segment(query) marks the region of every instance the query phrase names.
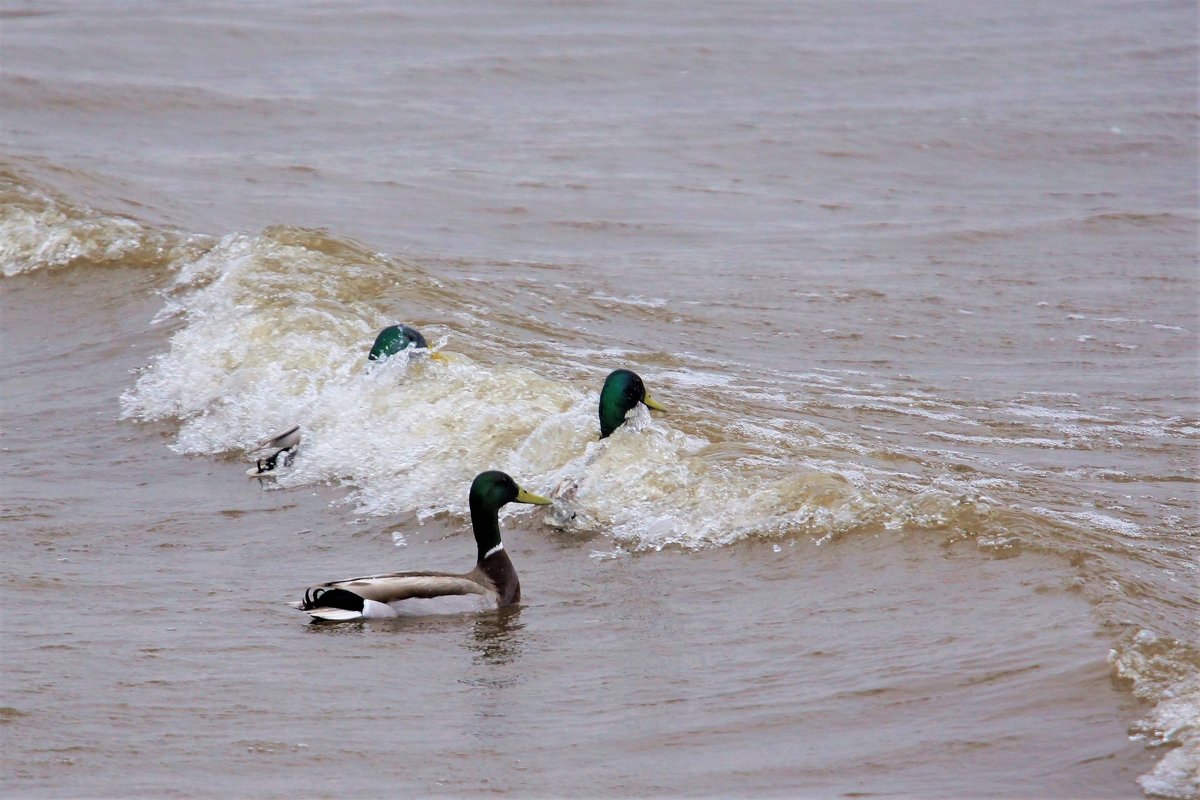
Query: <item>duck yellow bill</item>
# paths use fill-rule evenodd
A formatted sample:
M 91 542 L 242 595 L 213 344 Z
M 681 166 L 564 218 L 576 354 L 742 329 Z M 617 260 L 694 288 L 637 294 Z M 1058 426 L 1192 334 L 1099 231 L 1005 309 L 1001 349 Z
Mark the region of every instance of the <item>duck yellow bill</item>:
M 430 351 L 429 357 L 434 360 L 437 360 L 444 363 L 450 363 L 450 359 L 440 353 Z
M 523 489 L 519 489 L 516 502 L 540 505 L 550 505 L 552 501 L 541 496 L 528 492 Z
M 669 410 L 654 400 L 647 394 L 643 399 L 644 404 L 651 409 L 657 410 L 662 412 L 666 412 Z

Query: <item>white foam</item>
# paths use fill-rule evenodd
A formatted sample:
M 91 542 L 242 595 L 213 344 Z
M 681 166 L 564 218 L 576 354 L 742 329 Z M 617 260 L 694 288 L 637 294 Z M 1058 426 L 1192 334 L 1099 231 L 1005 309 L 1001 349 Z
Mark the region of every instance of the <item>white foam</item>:
M 667 302 L 664 298 L 646 298 L 638 295 L 634 295 L 626 297 L 619 297 L 598 293 L 591 295 L 592 299 L 601 301 L 648 308 L 657 309 L 666 306 Z
M 503 468 L 531 490 L 544 494 L 567 481 L 574 487 L 570 501 L 578 512 L 566 525 L 601 529 L 629 548 L 705 547 L 764 532 L 801 528 L 821 534 L 861 523 L 859 512 L 876 515 L 876 501 L 844 477 L 799 471 L 781 459 L 792 432 L 758 425 L 759 455 L 726 460 L 706 437 L 685 434 L 640 405 L 613 437 L 598 442 L 597 386 L 547 379 L 524 367 L 469 357 L 480 350 L 461 334 L 446 343 L 450 364 L 402 355 L 369 366 L 364 357 L 375 331 L 393 320 L 359 298 L 394 282 L 398 266 L 361 251 L 339 256 L 337 245 L 303 231 L 277 230 L 258 236 L 229 236 L 205 256 L 181 269 L 167 311 L 187 323 L 171 337 L 170 348 L 147 367 L 123 399 L 124 415 L 138 419 L 180 418 L 175 450 L 186 453 L 239 452 L 266 434 L 298 422 L 304 431 L 304 453 L 277 482 L 284 487 L 323 482 L 347 482 L 361 511 L 374 515 L 412 511 L 422 518 L 445 512 L 466 514 L 466 488 L 479 471 Z M 725 390 L 729 377 L 697 372 L 672 376 L 668 383 Z M 534 514 L 528 506 L 508 506 L 505 514 Z
M 1112 517 L 1094 511 L 1074 512 L 1062 512 L 1038 506 L 1030 509 L 1034 513 L 1057 520 L 1073 523 L 1073 527 L 1082 528 L 1100 529 L 1134 538 L 1145 538 L 1149 536 L 1141 526 L 1129 520 L 1125 520 Z
M 1004 412 L 1011 415 L 1025 418 L 1059 420 L 1064 421 L 1085 421 L 1101 423 L 1110 423 L 1114 420 L 1099 417 L 1095 415 L 1070 409 L 1055 409 L 1038 406 L 1010 405 L 1003 408 Z
M 958 434 L 944 431 L 929 431 L 926 435 L 935 438 L 969 444 L 988 445 L 1018 445 L 1054 449 L 1071 448 L 1070 444 L 1066 441 L 1032 437 L 1019 437 L 1011 438 L 996 436 L 982 436 Z
M 167 266 L 177 259 L 192 258 L 211 244 L 203 237 L 185 237 L 144 226 L 129 218 L 73 207 L 32 187 L 6 184 L 0 204 L 0 271 L 6 276 L 76 264 L 142 266 Z
M 1073 512 L 1065 514 L 1066 517 L 1081 523 L 1083 527 L 1102 528 L 1126 536 L 1137 538 L 1144 538 L 1148 535 L 1141 526 L 1131 521 L 1119 519 L 1095 512 Z
M 1120 644 L 1110 652 L 1109 661 L 1119 676 L 1132 681 L 1134 694 L 1154 704 L 1146 717 L 1132 726 L 1136 736 L 1151 746 L 1171 746 L 1150 772 L 1137 779 L 1146 794 L 1167 798 L 1195 798 L 1200 792 L 1200 677 L 1194 671 L 1195 651 L 1176 641 L 1149 630 L 1141 630 L 1131 639 Z
M 798 382 L 857 411 L 877 410 L 954 423 L 928 436 L 989 447 L 1069 447 L 1063 439 L 963 435 L 959 427 L 979 428 L 978 411 L 919 392 L 903 393 L 877 381 L 874 389 L 835 389 L 855 373 L 787 375 L 762 372 L 743 382 L 733 370 L 661 369 L 649 389 L 675 413 L 659 415 L 640 405 L 613 437 L 598 441 L 596 360 L 631 363 L 636 355 L 618 348 L 564 350 L 566 364 L 576 357 L 587 362 L 575 370 L 557 362 L 549 379 L 474 330 L 427 330 L 450 360 L 447 364 L 405 352 L 383 362 L 367 362 L 366 353 L 378 329 L 396 321 L 383 298 L 411 289 L 425 303 L 439 291 L 446 306 L 463 307 L 464 285 L 432 280 L 419 270 L 310 231 L 275 228 L 259 236 L 233 235 L 179 270 L 164 311 L 179 324 L 167 351 L 149 363 L 123 398 L 123 413 L 131 419 L 179 419 L 174 449 L 182 453 L 234 453 L 294 423 L 304 430 L 303 452 L 276 481 L 283 488 L 320 483 L 348 484 L 351 501 L 366 515 L 467 513 L 467 488 L 478 471 L 504 469 L 531 491 L 555 496 L 549 510 L 510 504 L 505 515 L 533 515 L 569 529 L 600 531 L 623 550 L 720 546 L 748 537 L 803 533 L 821 539 L 872 525 L 894 529 L 953 521 L 958 495 L 1016 490 L 997 475 L 1022 469 L 1011 462 L 961 480 L 878 468 L 900 452 L 883 435 L 864 440 L 859 432 L 818 426 L 801 415 L 811 398 L 795 394 Z M 767 416 L 707 413 L 723 397 L 767 411 Z M 1016 412 L 1059 425 L 1077 414 L 1022 405 Z M 1094 525 L 1097 521 L 1080 517 L 1073 524 Z M 1107 527 L 1134 536 L 1132 527 Z

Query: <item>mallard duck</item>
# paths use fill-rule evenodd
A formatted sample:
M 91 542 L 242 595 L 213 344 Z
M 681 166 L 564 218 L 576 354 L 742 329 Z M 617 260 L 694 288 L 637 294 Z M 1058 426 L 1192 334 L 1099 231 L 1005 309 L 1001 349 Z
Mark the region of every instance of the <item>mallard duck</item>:
M 368 356 L 368 360 L 373 361 L 382 360 L 409 348 L 429 350 L 429 354 L 432 359 L 444 361 L 445 357 L 431 351 L 423 335 L 416 329 L 404 324 L 396 324 L 385 328 L 378 334 Z
M 600 439 L 606 438 L 625 422 L 626 414 L 640 402 L 652 409 L 664 412 L 668 411 L 648 395 L 642 380 L 636 373 L 626 369 L 619 369 L 610 373 L 605 382 L 601 392 L 599 401 Z
M 600 439 L 606 438 L 625 422 L 628 412 L 642 402 L 649 408 L 664 412 L 668 411 L 647 394 L 643 381 L 636 373 L 626 369 L 618 369 L 609 374 L 601 391 L 599 401 Z M 563 479 L 551 494 L 553 506 L 545 520 L 551 526 L 563 528 L 579 524 L 581 510 L 577 507 L 574 497 L 579 488 L 581 477 L 568 477 Z M 585 463 L 590 463 L 599 453 L 593 453 Z
M 249 450 L 253 452 L 267 448 L 275 448 L 276 452 L 266 458 L 258 459 L 255 466 L 247 471 L 247 475 L 254 477 L 267 477 L 277 469 L 279 456 L 284 455 L 283 466 L 290 466 L 300 441 L 299 425 L 295 425 L 285 431 L 274 436 L 263 439 Z M 430 350 L 427 342 L 423 335 L 413 327 L 402 324 L 396 324 L 383 329 L 377 336 L 368 356 L 368 361 L 380 361 L 411 347 L 418 349 Z M 447 360 L 443 355 L 429 351 L 430 358 L 441 361 Z
M 292 462 L 301 439 L 299 424 L 278 434 L 261 440 L 252 448 L 251 452 L 269 448 L 274 448 L 275 452 L 266 458 L 257 459 L 256 466 L 247 471 L 248 475 L 257 476 L 272 472 L 277 468 L 279 456 L 283 455 L 283 466 L 289 466 Z
M 498 509 L 510 502 L 546 505 L 552 501 L 521 489 L 508 474 L 498 471 L 486 471 L 476 476 L 470 488 L 469 507 L 478 553 L 475 568 L 464 574 L 423 571 L 398 572 L 330 582 L 311 587 L 306 591 L 303 599 L 289 604 L 317 619 L 339 621 L 396 617 L 412 608 L 415 612 L 480 610 L 511 605 L 520 601 L 520 586 L 517 574 L 501 540 L 498 518 Z M 461 602 L 445 604 L 442 608 L 430 608 L 427 600 L 455 598 Z

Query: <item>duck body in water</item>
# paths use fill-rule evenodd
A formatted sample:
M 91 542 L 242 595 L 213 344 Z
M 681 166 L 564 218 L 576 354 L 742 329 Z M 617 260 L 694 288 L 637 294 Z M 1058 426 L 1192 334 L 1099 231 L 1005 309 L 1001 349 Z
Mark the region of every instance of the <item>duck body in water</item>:
M 270 473 L 276 470 L 282 456 L 284 466 L 290 466 L 300 445 L 301 437 L 299 424 L 294 426 L 276 435 L 263 439 L 256 444 L 252 451 L 268 449 L 274 449 L 273 453 L 266 458 L 257 459 L 256 466 L 246 472 L 251 476 L 258 476 Z
M 402 615 L 483 610 L 517 604 L 521 597 L 520 583 L 515 569 L 502 543 L 498 520 L 499 509 L 510 502 L 548 505 L 550 500 L 522 490 L 508 474 L 497 471 L 479 473 L 471 485 L 469 502 L 472 526 L 477 546 L 477 560 L 473 569 L 465 573 L 422 571 L 399 572 L 333 581 L 310 587 L 302 599 L 290 604 L 316 619 L 330 621 L 395 618 Z
M 640 404 L 661 412 L 667 412 L 666 408 L 653 399 L 648 393 L 640 376 L 629 369 L 616 369 L 608 375 L 601 390 L 598 407 L 601 440 L 606 439 L 625 423 L 628 414 Z M 581 477 L 569 477 L 563 479 L 551 494 L 554 505 L 544 521 L 555 528 L 588 527 L 591 523 L 587 513 L 579 507 L 575 498 L 580 486 Z M 585 462 L 585 466 L 598 456 L 599 451 L 595 451 Z
M 405 324 L 396 324 L 384 328 L 377 336 L 368 354 L 368 361 L 381 361 L 411 348 L 415 351 L 427 351 L 431 359 L 441 361 L 448 360 L 442 355 L 431 351 L 424 336 L 416 329 Z M 280 433 L 263 439 L 252 448 L 251 452 L 271 448 L 275 450 L 269 457 L 257 459 L 255 466 L 247 471 L 247 475 L 254 477 L 270 477 L 280 466 L 287 467 L 292 464 L 300 443 L 300 425 L 295 425 Z

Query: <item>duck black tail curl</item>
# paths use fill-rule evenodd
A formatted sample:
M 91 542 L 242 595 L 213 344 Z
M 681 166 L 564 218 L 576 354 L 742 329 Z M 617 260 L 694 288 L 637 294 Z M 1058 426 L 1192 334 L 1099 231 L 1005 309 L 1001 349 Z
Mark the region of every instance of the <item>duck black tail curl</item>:
M 308 611 L 318 608 L 335 608 L 360 612 L 365 608 L 363 598 L 352 592 L 338 588 L 325 588 L 317 587 L 306 591 L 301 610 Z

